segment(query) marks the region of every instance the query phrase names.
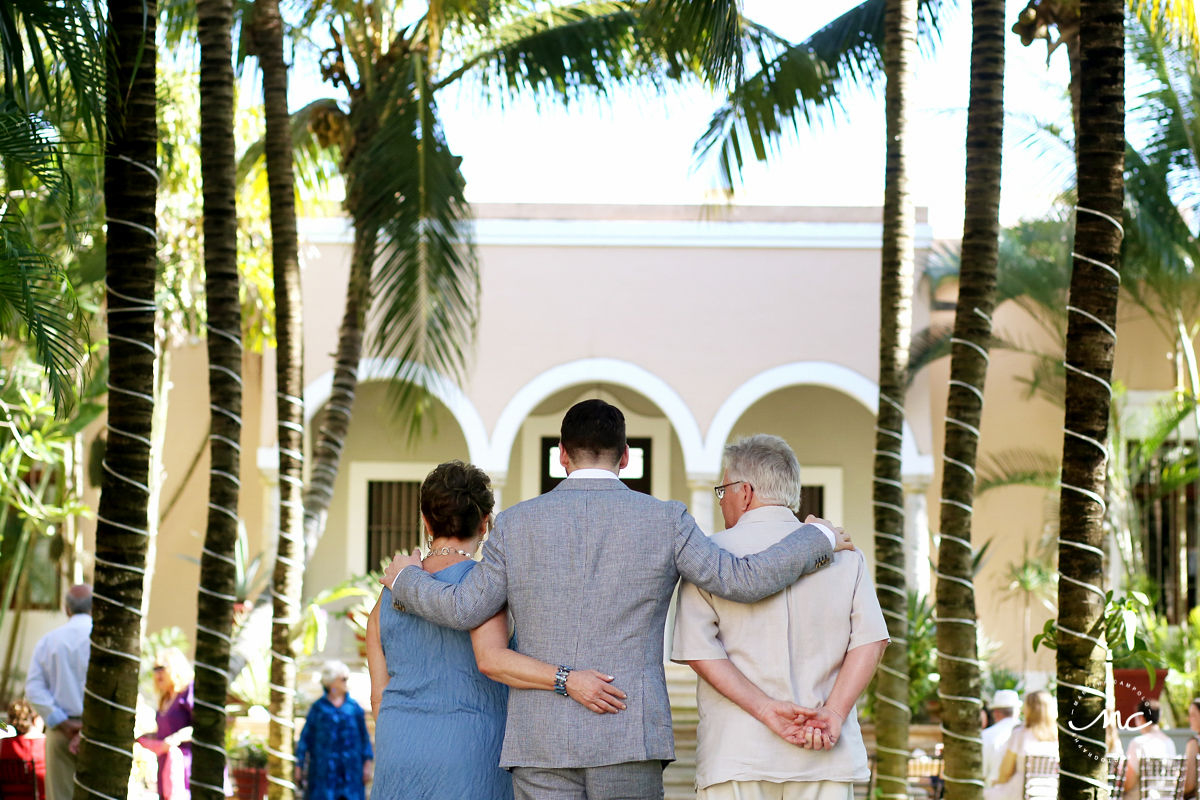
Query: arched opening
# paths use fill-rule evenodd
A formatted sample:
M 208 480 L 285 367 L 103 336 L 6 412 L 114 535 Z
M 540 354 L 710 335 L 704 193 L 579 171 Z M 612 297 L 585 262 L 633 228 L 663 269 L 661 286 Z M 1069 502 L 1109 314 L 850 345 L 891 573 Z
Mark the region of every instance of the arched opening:
M 630 387 L 608 382 L 594 382 L 567 386 L 553 392 L 536 403 L 520 423 L 508 454 L 508 467 L 502 495 L 503 506 L 509 506 L 547 491 L 563 477 L 557 461 L 556 450 L 562 417 L 571 406 L 584 399 L 599 398 L 616 405 L 624 413 L 631 452 L 631 464 L 620 476 L 633 488 L 666 500 L 672 499 L 687 502 L 689 495 L 682 445 L 670 419 L 650 398 Z
M 769 433 L 779 436 L 789 443 L 801 464 L 801 479 L 805 489 L 805 509 L 845 527 L 867 555 L 869 564 L 873 562 L 870 542 L 874 528 L 872 508 L 872 483 L 875 416 L 857 400 L 837 390 L 821 386 L 801 385 L 783 388 L 767 394 L 748 407 L 733 424 L 725 443 L 756 433 Z

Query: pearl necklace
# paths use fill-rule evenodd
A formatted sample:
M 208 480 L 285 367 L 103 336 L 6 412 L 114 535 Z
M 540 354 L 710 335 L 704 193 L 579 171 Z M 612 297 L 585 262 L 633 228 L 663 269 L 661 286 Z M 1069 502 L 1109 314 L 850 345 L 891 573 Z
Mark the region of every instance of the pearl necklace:
M 422 561 L 434 556 L 447 556 L 452 554 L 456 554 L 464 556 L 468 558 L 473 558 L 473 554 L 459 549 L 444 546 L 444 547 L 430 549 L 422 559 Z

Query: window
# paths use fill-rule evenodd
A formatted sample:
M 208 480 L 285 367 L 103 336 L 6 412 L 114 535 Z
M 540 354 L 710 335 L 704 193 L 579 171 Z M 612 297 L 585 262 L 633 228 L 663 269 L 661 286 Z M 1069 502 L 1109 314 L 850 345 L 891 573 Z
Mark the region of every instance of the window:
M 630 452 L 630 460 L 628 466 L 620 472 L 620 478 L 630 489 L 651 495 L 652 455 L 652 439 L 648 438 L 628 438 L 627 442 Z M 566 474 L 559 461 L 558 437 L 541 437 L 541 453 L 540 488 L 541 494 L 550 491 L 566 478 Z
M 797 519 L 802 522 L 810 514 L 825 519 L 825 486 L 810 486 L 806 485 L 802 487 L 800 507 L 796 514 Z
M 378 569 L 382 561 L 389 560 L 398 550 L 407 553 L 420 545 L 423 533 L 419 505 L 420 481 L 373 481 L 368 481 L 367 546 L 367 558 L 365 567 L 368 571 Z
M 63 545 L 55 526 L 50 526 L 46 533 L 35 529 L 29 532 L 28 549 L 22 564 L 20 580 L 10 605 L 10 609 L 57 609 L 60 604 L 59 554 Z M 15 560 L 17 544 L 21 539 L 22 528 L 29 523 L 15 513 L 10 513 L 7 527 L 0 539 L 7 546 L 0 554 L 0 587 L 5 587 L 9 580 Z

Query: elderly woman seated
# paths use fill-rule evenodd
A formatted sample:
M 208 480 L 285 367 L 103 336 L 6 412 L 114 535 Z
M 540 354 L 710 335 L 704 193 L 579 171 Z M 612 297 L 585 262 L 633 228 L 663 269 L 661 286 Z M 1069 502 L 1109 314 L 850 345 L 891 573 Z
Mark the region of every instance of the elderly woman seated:
M 36 800 L 45 797 L 45 739 L 43 734 L 37 730 L 38 715 L 24 698 L 13 701 L 8 707 L 7 714 L 8 725 L 15 729 L 16 735 L 0 739 L 0 796 L 8 800 Z

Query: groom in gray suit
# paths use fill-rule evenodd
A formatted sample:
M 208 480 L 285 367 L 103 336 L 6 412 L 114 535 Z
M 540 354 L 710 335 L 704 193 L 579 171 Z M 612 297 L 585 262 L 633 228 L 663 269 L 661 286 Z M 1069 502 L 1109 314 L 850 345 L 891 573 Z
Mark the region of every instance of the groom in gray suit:
M 481 563 L 459 584 L 442 583 L 419 568 L 419 557 L 397 555 L 383 577 L 399 606 L 442 625 L 462 630 L 477 627 L 507 605 L 514 621 L 519 652 L 559 666 L 553 690 L 512 689 L 500 766 L 512 769 L 516 800 L 560 798 L 575 800 L 649 800 L 663 797 L 662 766 L 675 756 L 663 662 L 664 622 L 679 575 L 714 594 L 741 602 L 752 602 L 782 590 L 794 580 L 831 562 L 833 549 L 850 549 L 850 541 L 826 523 L 797 525 L 798 530 L 764 552 L 739 559 L 713 544 L 679 502 L 664 502 L 628 489 L 616 476 L 629 460 L 623 413 L 596 398 L 576 404 L 563 417 L 559 457 L 569 477 L 552 491 L 502 512 L 483 549 Z M 620 713 L 592 713 L 585 706 L 565 699 L 573 665 L 606 672 L 628 696 Z

